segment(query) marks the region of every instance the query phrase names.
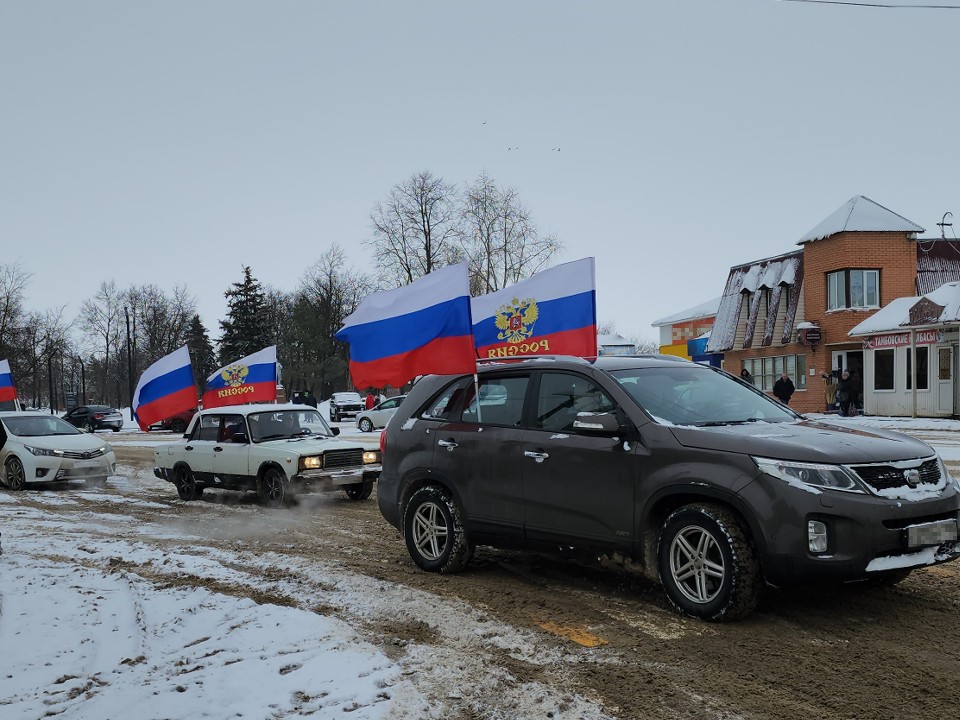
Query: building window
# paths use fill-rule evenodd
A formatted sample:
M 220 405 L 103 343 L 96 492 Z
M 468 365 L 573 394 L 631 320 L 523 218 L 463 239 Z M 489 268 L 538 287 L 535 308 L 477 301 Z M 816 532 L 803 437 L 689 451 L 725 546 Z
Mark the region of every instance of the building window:
M 793 382 L 797 390 L 806 389 L 806 355 L 788 355 L 743 359 L 743 366 L 753 375 L 755 387 L 764 391 L 771 392 L 776 381 L 785 371 Z
M 880 270 L 856 269 L 832 272 L 827 274 L 827 310 L 833 310 L 851 308 L 878 308 L 880 304 L 879 283 Z
M 874 350 L 874 390 L 894 390 L 894 373 L 895 349 Z
M 916 347 L 917 367 L 917 390 L 929 390 L 929 347 Z M 910 348 L 906 348 L 906 388 L 911 391 L 912 388 L 911 355 Z

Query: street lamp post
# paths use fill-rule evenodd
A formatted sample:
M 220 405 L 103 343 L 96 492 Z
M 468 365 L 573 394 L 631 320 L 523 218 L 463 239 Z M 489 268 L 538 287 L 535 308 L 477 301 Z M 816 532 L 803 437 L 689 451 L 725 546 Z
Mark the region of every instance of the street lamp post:
M 124 310 L 126 322 L 126 335 L 127 353 L 128 375 L 128 396 L 130 400 L 130 419 L 134 420 L 133 399 L 133 361 L 131 349 L 132 347 L 131 343 L 130 324 L 129 310 L 127 306 L 124 306 Z

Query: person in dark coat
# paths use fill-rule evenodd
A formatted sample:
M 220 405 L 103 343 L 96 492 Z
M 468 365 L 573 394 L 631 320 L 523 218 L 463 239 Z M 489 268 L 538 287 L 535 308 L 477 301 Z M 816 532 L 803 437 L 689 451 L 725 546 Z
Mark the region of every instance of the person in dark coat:
M 317 409 L 318 403 L 316 397 L 312 394 L 312 390 L 308 389 L 303 392 L 302 401 L 303 403 Z
M 851 412 L 855 407 L 855 385 L 848 371 L 843 371 L 840 378 L 837 388 L 836 398 L 839 405 L 839 416 L 849 416 L 856 413 Z
M 783 404 L 789 404 L 790 399 L 795 390 L 794 384 L 785 371 L 775 383 L 773 389 L 773 393 Z
M 741 371 L 740 376 L 742 380 L 752 385 L 754 384 L 754 379 L 751 373 L 744 367 Z

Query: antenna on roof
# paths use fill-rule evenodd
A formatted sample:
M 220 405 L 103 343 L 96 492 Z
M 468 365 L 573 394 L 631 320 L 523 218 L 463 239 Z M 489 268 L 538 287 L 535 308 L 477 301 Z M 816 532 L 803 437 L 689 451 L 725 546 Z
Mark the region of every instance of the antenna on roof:
M 952 222 L 945 222 L 948 216 L 952 219 L 952 213 L 948 211 L 949 212 L 945 212 L 940 222 L 936 224 L 941 227 L 941 233 L 942 239 L 946 239 L 945 236 L 945 227 L 952 227 Z

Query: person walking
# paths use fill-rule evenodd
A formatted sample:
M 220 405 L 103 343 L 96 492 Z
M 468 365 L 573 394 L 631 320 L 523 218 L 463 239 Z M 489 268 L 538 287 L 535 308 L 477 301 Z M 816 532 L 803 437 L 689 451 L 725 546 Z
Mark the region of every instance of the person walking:
M 302 401 L 303 403 L 317 409 L 318 403 L 316 397 L 312 393 L 312 389 L 308 389 L 303 392 Z
M 836 398 L 839 405 L 839 415 L 846 417 L 855 414 L 851 412 L 854 407 L 855 393 L 855 387 L 848 371 L 843 371 L 840 378 L 837 388 Z
M 785 371 L 775 383 L 773 389 L 773 393 L 784 405 L 788 404 L 795 390 L 794 384 Z
M 365 400 L 365 410 L 371 410 L 377 403 L 376 398 L 373 393 L 373 389 L 368 389 L 368 391 Z

